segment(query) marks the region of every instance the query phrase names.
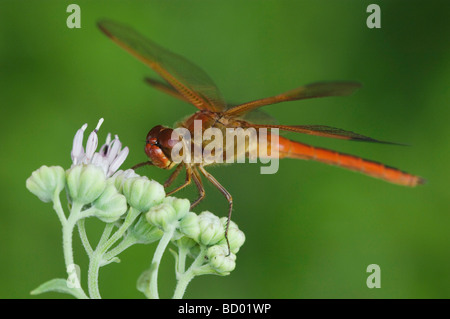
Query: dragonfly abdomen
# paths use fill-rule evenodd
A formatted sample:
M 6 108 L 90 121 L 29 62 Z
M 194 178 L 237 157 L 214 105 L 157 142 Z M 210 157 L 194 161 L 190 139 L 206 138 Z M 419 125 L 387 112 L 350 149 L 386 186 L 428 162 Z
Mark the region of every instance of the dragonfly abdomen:
M 279 136 L 279 158 L 292 158 L 308 160 L 312 160 L 341 167 L 358 172 L 393 183 L 406 186 L 414 186 L 425 183 L 424 179 L 418 176 L 413 175 L 395 168 L 380 163 L 355 156 L 323 148 L 315 147 L 295 141 L 293 141 Z

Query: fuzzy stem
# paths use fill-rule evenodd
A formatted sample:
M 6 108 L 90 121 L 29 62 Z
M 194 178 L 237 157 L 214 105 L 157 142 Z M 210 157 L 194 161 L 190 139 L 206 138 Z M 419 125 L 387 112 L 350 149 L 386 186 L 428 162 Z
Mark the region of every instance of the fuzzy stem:
M 73 203 L 68 219 L 61 219 L 60 214 L 62 210 L 59 199 L 58 197 L 58 201 L 54 201 L 54 207 L 59 206 L 61 210 L 58 214 L 62 222 L 63 244 L 63 249 L 64 257 L 66 268 L 69 278 L 74 278 L 75 276 L 76 281 L 74 285 L 78 291 L 78 295 L 84 298 L 89 298 L 85 293 L 81 287 L 80 279 L 77 273 L 73 273 L 76 268 L 74 262 L 72 242 L 73 232 L 75 226 L 80 217 L 80 213 L 83 205 L 78 203 Z
M 159 267 L 163 254 L 169 243 L 175 231 L 175 227 L 171 227 L 165 231 L 162 237 L 159 242 L 154 254 L 152 261 L 151 266 L 152 271 L 151 272 L 149 285 L 145 294 L 149 299 L 159 299 L 158 289 L 158 285 L 157 280 Z
M 89 258 L 92 255 L 93 251 L 93 250 L 90 244 L 89 240 L 87 236 L 85 225 L 85 221 L 86 220 L 82 219 L 77 222 L 77 224 L 80 238 L 84 248 Z
M 90 263 L 89 261 L 88 278 L 88 284 L 89 294 L 91 299 L 101 299 L 101 296 L 99 290 L 98 283 L 98 279 L 100 264 L 101 258 L 102 260 L 102 255 L 95 251 L 91 256 Z
M 181 299 L 183 296 L 190 281 L 197 275 L 196 271 L 204 262 L 204 258 L 206 254 L 206 249 L 202 248 L 199 254 L 189 267 L 188 270 L 183 273 L 180 273 L 174 293 L 172 298 L 175 299 Z

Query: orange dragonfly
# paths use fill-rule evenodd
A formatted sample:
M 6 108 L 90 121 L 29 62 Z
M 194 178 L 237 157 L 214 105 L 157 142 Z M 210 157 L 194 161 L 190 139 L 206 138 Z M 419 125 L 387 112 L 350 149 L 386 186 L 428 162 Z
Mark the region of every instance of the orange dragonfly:
M 203 130 L 214 126 L 223 131 L 227 128 L 259 128 L 273 129 L 347 140 L 388 143 L 352 132 L 332 127 L 320 125 L 290 125 L 256 124 L 246 120 L 249 113 L 263 106 L 289 101 L 332 96 L 348 96 L 361 86 L 355 82 L 322 82 L 305 85 L 278 95 L 234 106 L 227 105 L 219 90 L 209 76 L 201 69 L 184 58 L 163 48 L 140 34 L 128 26 L 107 20 L 98 22 L 99 28 L 116 43 L 159 74 L 166 82 L 149 78 L 145 79 L 148 84 L 157 89 L 195 106 L 199 111 L 177 125 L 188 129 L 194 135 L 193 120 L 201 120 Z M 308 145 L 279 136 L 279 158 L 291 158 L 317 161 L 355 171 L 393 183 L 408 186 L 415 186 L 426 181 L 422 178 L 382 164 L 355 156 Z M 164 187 L 170 187 L 184 166 L 186 173 L 185 182 L 168 193 L 170 195 L 182 189 L 194 181 L 200 196 L 193 202 L 191 207 L 195 206 L 204 198 L 205 194 L 200 173 L 221 191 L 229 202 L 228 223 L 231 215 L 233 202 L 231 194 L 205 169 L 206 163 L 174 163 L 170 155 L 175 141 L 171 139 L 173 129 L 159 125 L 151 129 L 147 136 L 145 150 L 149 160 L 134 166 L 134 169 L 147 165 L 152 165 L 165 169 L 175 168 L 175 170 L 165 183 Z M 269 141 L 266 148 L 272 147 Z M 225 234 L 229 228 L 227 223 Z

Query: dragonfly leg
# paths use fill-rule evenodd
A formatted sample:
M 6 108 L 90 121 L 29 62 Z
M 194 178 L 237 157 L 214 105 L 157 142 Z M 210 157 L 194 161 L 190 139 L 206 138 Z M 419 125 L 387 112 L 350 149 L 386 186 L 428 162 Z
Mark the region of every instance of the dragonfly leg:
M 227 221 L 225 229 L 225 238 L 227 243 L 228 249 L 228 256 L 230 253 L 230 247 L 228 237 L 228 231 L 231 218 L 232 210 L 233 206 L 233 202 L 231 194 L 209 173 L 200 165 L 199 168 L 202 173 L 212 184 L 218 188 L 221 193 L 225 196 L 229 204 L 228 218 Z
M 139 163 L 133 166 L 131 169 L 136 170 L 138 168 L 149 165 L 150 166 L 154 165 L 151 161 L 147 161 L 145 162 Z
M 166 188 L 169 187 L 174 181 L 179 174 L 183 166 L 181 163 L 175 168 L 175 170 L 166 181 L 163 185 L 165 189 Z
M 191 208 L 191 209 L 200 203 L 200 202 L 205 196 L 205 191 L 202 183 L 201 178 L 197 170 L 194 167 L 193 172 L 192 179 L 193 179 L 197 187 L 199 193 L 199 197 L 192 203 Z
M 189 185 L 191 183 L 191 179 L 192 171 L 190 167 L 186 165 L 186 175 L 185 182 L 181 185 L 171 191 L 165 194 L 168 196 L 175 193 Z M 172 177 L 175 173 L 178 175 L 180 169 L 177 167 L 174 173 L 169 177 L 169 180 L 173 178 Z M 175 179 L 176 175 L 175 177 L 173 179 Z M 172 180 L 171 182 L 173 182 Z

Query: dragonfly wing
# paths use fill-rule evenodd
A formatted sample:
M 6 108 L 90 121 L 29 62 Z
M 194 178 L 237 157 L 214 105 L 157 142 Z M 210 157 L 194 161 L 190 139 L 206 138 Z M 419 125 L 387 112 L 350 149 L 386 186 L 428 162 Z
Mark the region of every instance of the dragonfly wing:
M 359 134 L 354 132 L 341 129 L 333 127 L 321 125 L 292 125 L 294 126 L 286 125 L 257 124 L 249 123 L 248 122 L 242 125 L 246 127 L 261 128 L 269 128 L 267 129 L 276 128 L 285 131 L 300 133 L 311 135 L 333 138 L 356 141 L 371 142 L 378 143 L 387 144 L 404 145 L 400 144 L 391 142 L 377 140 L 370 137 Z
M 314 98 L 336 96 L 346 96 L 351 94 L 362 85 L 356 82 L 317 82 L 319 83 L 314 83 L 294 89 L 278 95 L 245 103 L 240 105 L 235 106 L 225 111 L 226 115 L 236 117 L 263 106 L 282 102 Z
M 98 22 L 99 28 L 110 38 L 120 46 L 140 60 L 159 74 L 163 78 L 189 102 L 201 110 L 219 111 L 225 109 L 226 105 L 220 92 L 210 77 L 201 69 L 178 54 L 173 53 L 141 35 L 132 28 L 113 21 L 105 20 Z
M 168 84 L 158 80 L 149 77 L 145 77 L 144 80 L 147 84 L 165 93 L 181 100 L 185 102 L 189 102 L 176 90 L 173 87 Z

